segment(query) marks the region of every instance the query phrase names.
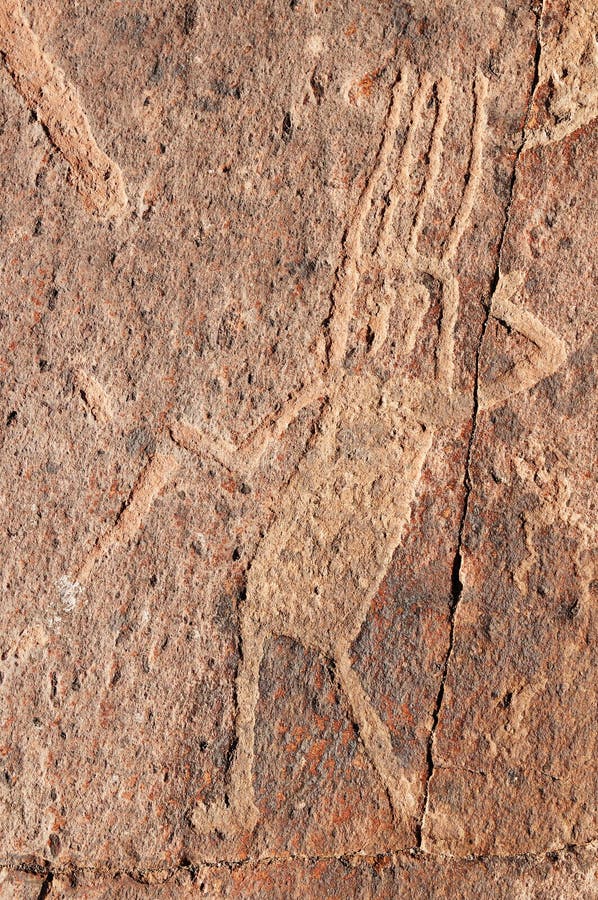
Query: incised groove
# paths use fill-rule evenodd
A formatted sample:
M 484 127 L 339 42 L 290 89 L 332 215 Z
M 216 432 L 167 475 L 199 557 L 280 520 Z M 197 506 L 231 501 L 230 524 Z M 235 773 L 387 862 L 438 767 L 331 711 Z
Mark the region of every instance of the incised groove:
M 69 164 L 74 182 L 86 205 L 91 210 L 104 217 L 117 217 L 123 213 L 127 205 L 127 200 L 122 173 L 116 162 L 110 159 L 98 145 L 74 87 L 66 79 L 64 74 L 41 48 L 37 37 L 25 19 L 18 0 L 0 0 L 0 53 L 18 91 L 29 108 L 37 114 L 52 141 L 61 152 Z

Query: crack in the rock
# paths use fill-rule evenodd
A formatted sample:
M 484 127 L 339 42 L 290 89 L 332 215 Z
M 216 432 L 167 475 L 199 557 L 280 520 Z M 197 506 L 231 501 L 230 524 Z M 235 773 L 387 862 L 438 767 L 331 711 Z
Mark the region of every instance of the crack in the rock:
M 536 41 L 533 76 L 519 144 L 515 153 L 504 220 L 499 241 L 496 265 L 489 291 L 489 299 L 485 307 L 483 321 L 475 356 L 472 414 L 472 423 L 467 449 L 463 482 L 464 496 L 458 532 L 457 545 L 451 573 L 451 594 L 449 606 L 449 642 L 443 665 L 440 683 L 432 716 L 432 724 L 426 746 L 426 758 L 427 768 L 421 819 L 416 829 L 417 848 L 421 850 L 426 816 L 428 811 L 430 784 L 434 769 L 434 746 L 445 690 L 446 680 L 454 646 L 456 615 L 462 597 L 463 587 L 461 572 L 463 561 L 463 534 L 467 518 L 472 487 L 471 468 L 473 448 L 477 430 L 479 407 L 479 382 L 481 353 L 491 314 L 492 300 L 500 278 L 503 249 L 510 218 L 520 156 L 525 148 L 527 126 L 535 93 L 539 80 L 539 67 L 541 51 L 541 26 L 544 0 L 536 14 Z
M 48 871 L 44 879 L 39 892 L 38 896 L 38 900 L 44 900 L 50 893 L 53 880 L 54 876 L 52 871 Z
M 353 867 L 363 862 L 374 868 L 376 862 L 388 861 L 399 867 L 404 860 L 418 860 L 423 863 L 444 862 L 452 864 L 457 860 L 465 864 L 510 863 L 532 863 L 584 850 L 596 845 L 598 841 L 597 835 L 583 842 L 567 844 L 536 852 L 505 854 L 471 854 L 464 856 L 428 852 L 419 847 L 373 852 L 367 849 L 355 850 L 349 853 L 323 855 L 289 854 L 227 860 L 190 862 L 188 857 L 182 857 L 180 864 L 161 869 L 136 870 L 106 869 L 90 866 L 63 866 L 49 867 L 46 860 L 41 863 L 8 864 L 0 862 L 0 870 L 35 875 L 43 879 L 38 900 L 51 896 L 52 882 L 60 878 L 66 878 L 75 883 L 85 877 L 115 881 L 125 878 L 143 885 L 166 884 L 182 872 L 188 872 L 192 883 L 196 881 L 202 869 L 226 870 L 231 873 L 244 868 L 273 866 L 282 863 L 302 863 L 310 866 L 322 862 L 338 862 Z

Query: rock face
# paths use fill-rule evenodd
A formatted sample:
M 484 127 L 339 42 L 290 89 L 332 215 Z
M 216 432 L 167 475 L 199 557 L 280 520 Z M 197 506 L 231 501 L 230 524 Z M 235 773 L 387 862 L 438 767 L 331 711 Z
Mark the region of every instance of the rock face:
M 0 897 L 596 897 L 596 477 L 595 404 L 598 91 L 597 12 L 592 0 L 403 2 L 280 0 L 239 5 L 200 0 L 93 4 L 0 0 L 1 284 L 0 305 Z

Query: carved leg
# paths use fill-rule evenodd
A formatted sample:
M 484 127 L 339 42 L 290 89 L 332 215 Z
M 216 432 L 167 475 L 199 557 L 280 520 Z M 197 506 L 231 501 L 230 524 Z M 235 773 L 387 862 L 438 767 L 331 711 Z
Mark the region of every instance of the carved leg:
M 394 270 L 402 268 L 413 273 L 419 270 L 417 247 L 423 227 L 427 205 L 435 190 L 441 170 L 444 132 L 447 120 L 452 85 L 448 79 L 433 80 L 428 72 L 413 92 L 406 136 L 401 150 L 396 174 L 388 194 L 388 204 L 383 216 L 376 254 L 380 266 L 384 272 L 385 291 L 377 301 L 377 307 L 370 317 L 370 331 L 374 336 L 369 355 L 374 355 L 382 346 L 387 336 L 390 313 L 398 292 L 393 286 Z M 420 157 L 426 151 L 426 147 L 420 145 L 422 125 L 431 114 L 434 118 L 430 127 L 423 130 L 427 134 L 427 172 L 419 195 L 414 196 L 411 179 Z M 403 302 L 408 303 L 408 293 Z M 405 351 L 410 354 L 408 343 Z M 410 72 L 410 82 L 414 78 Z
M 454 258 L 471 215 L 475 198 L 483 172 L 482 164 L 484 139 L 486 132 L 486 103 L 488 88 L 488 79 L 478 70 L 476 74 L 474 86 L 474 102 L 471 150 L 465 187 L 459 208 L 454 218 L 446 249 L 442 255 L 442 262 L 446 264 Z
M 192 815 L 193 824 L 198 831 L 205 834 L 217 831 L 228 834 L 254 830 L 259 814 L 254 798 L 253 776 L 255 713 L 259 695 L 259 674 L 266 634 L 253 621 L 246 617 L 241 626 L 241 657 L 235 686 L 237 712 L 236 719 L 236 744 L 233 761 L 229 773 L 229 781 L 224 803 L 207 805 L 199 803 Z
M 416 818 L 419 806 L 416 778 L 412 783 L 402 771 L 392 748 L 390 733 L 374 709 L 371 702 L 351 664 L 348 648 L 344 647 L 338 651 L 335 659 L 339 681 L 349 701 L 354 719 L 359 728 L 359 733 L 367 754 L 386 789 L 392 809 L 394 821 L 397 825 Z

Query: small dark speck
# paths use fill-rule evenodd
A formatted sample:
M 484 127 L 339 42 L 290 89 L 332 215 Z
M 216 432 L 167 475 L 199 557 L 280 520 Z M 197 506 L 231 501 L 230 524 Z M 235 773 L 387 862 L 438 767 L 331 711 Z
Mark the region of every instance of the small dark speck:
M 155 451 L 156 444 L 155 439 L 149 429 L 142 426 L 134 429 L 127 434 L 125 440 L 125 445 L 129 454 L 135 454 L 144 452 L 151 456 Z
M 48 842 L 51 854 L 55 857 L 59 853 L 61 844 L 58 834 L 52 833 L 49 837 Z
M 159 83 L 162 78 L 163 72 L 160 60 L 159 58 L 156 58 L 154 65 L 149 77 L 149 80 L 155 84 Z
M 155 587 L 157 583 L 157 576 L 154 574 L 153 573 L 149 580 L 150 585 L 151 587 Z
M 237 561 L 240 559 L 241 553 L 240 549 L 236 547 L 233 551 L 232 556 L 233 561 Z
M 288 142 L 291 140 L 293 132 L 293 125 L 290 113 L 286 112 L 283 119 L 282 130 L 282 138 L 284 142 Z
M 40 359 L 39 362 L 39 368 L 40 372 L 47 372 L 50 367 L 48 361 L 44 359 Z
M 208 745 L 206 741 L 202 739 L 202 740 L 199 741 L 199 749 L 201 752 L 205 752 L 205 749 L 206 751 Z
M 17 412 L 13 409 L 8 415 L 6 421 L 6 426 L 10 426 L 16 421 L 17 417 Z
M 184 10 L 183 31 L 186 36 L 190 35 L 193 31 L 195 27 L 197 19 L 197 4 L 196 0 L 191 0 L 191 2 L 186 3 Z

